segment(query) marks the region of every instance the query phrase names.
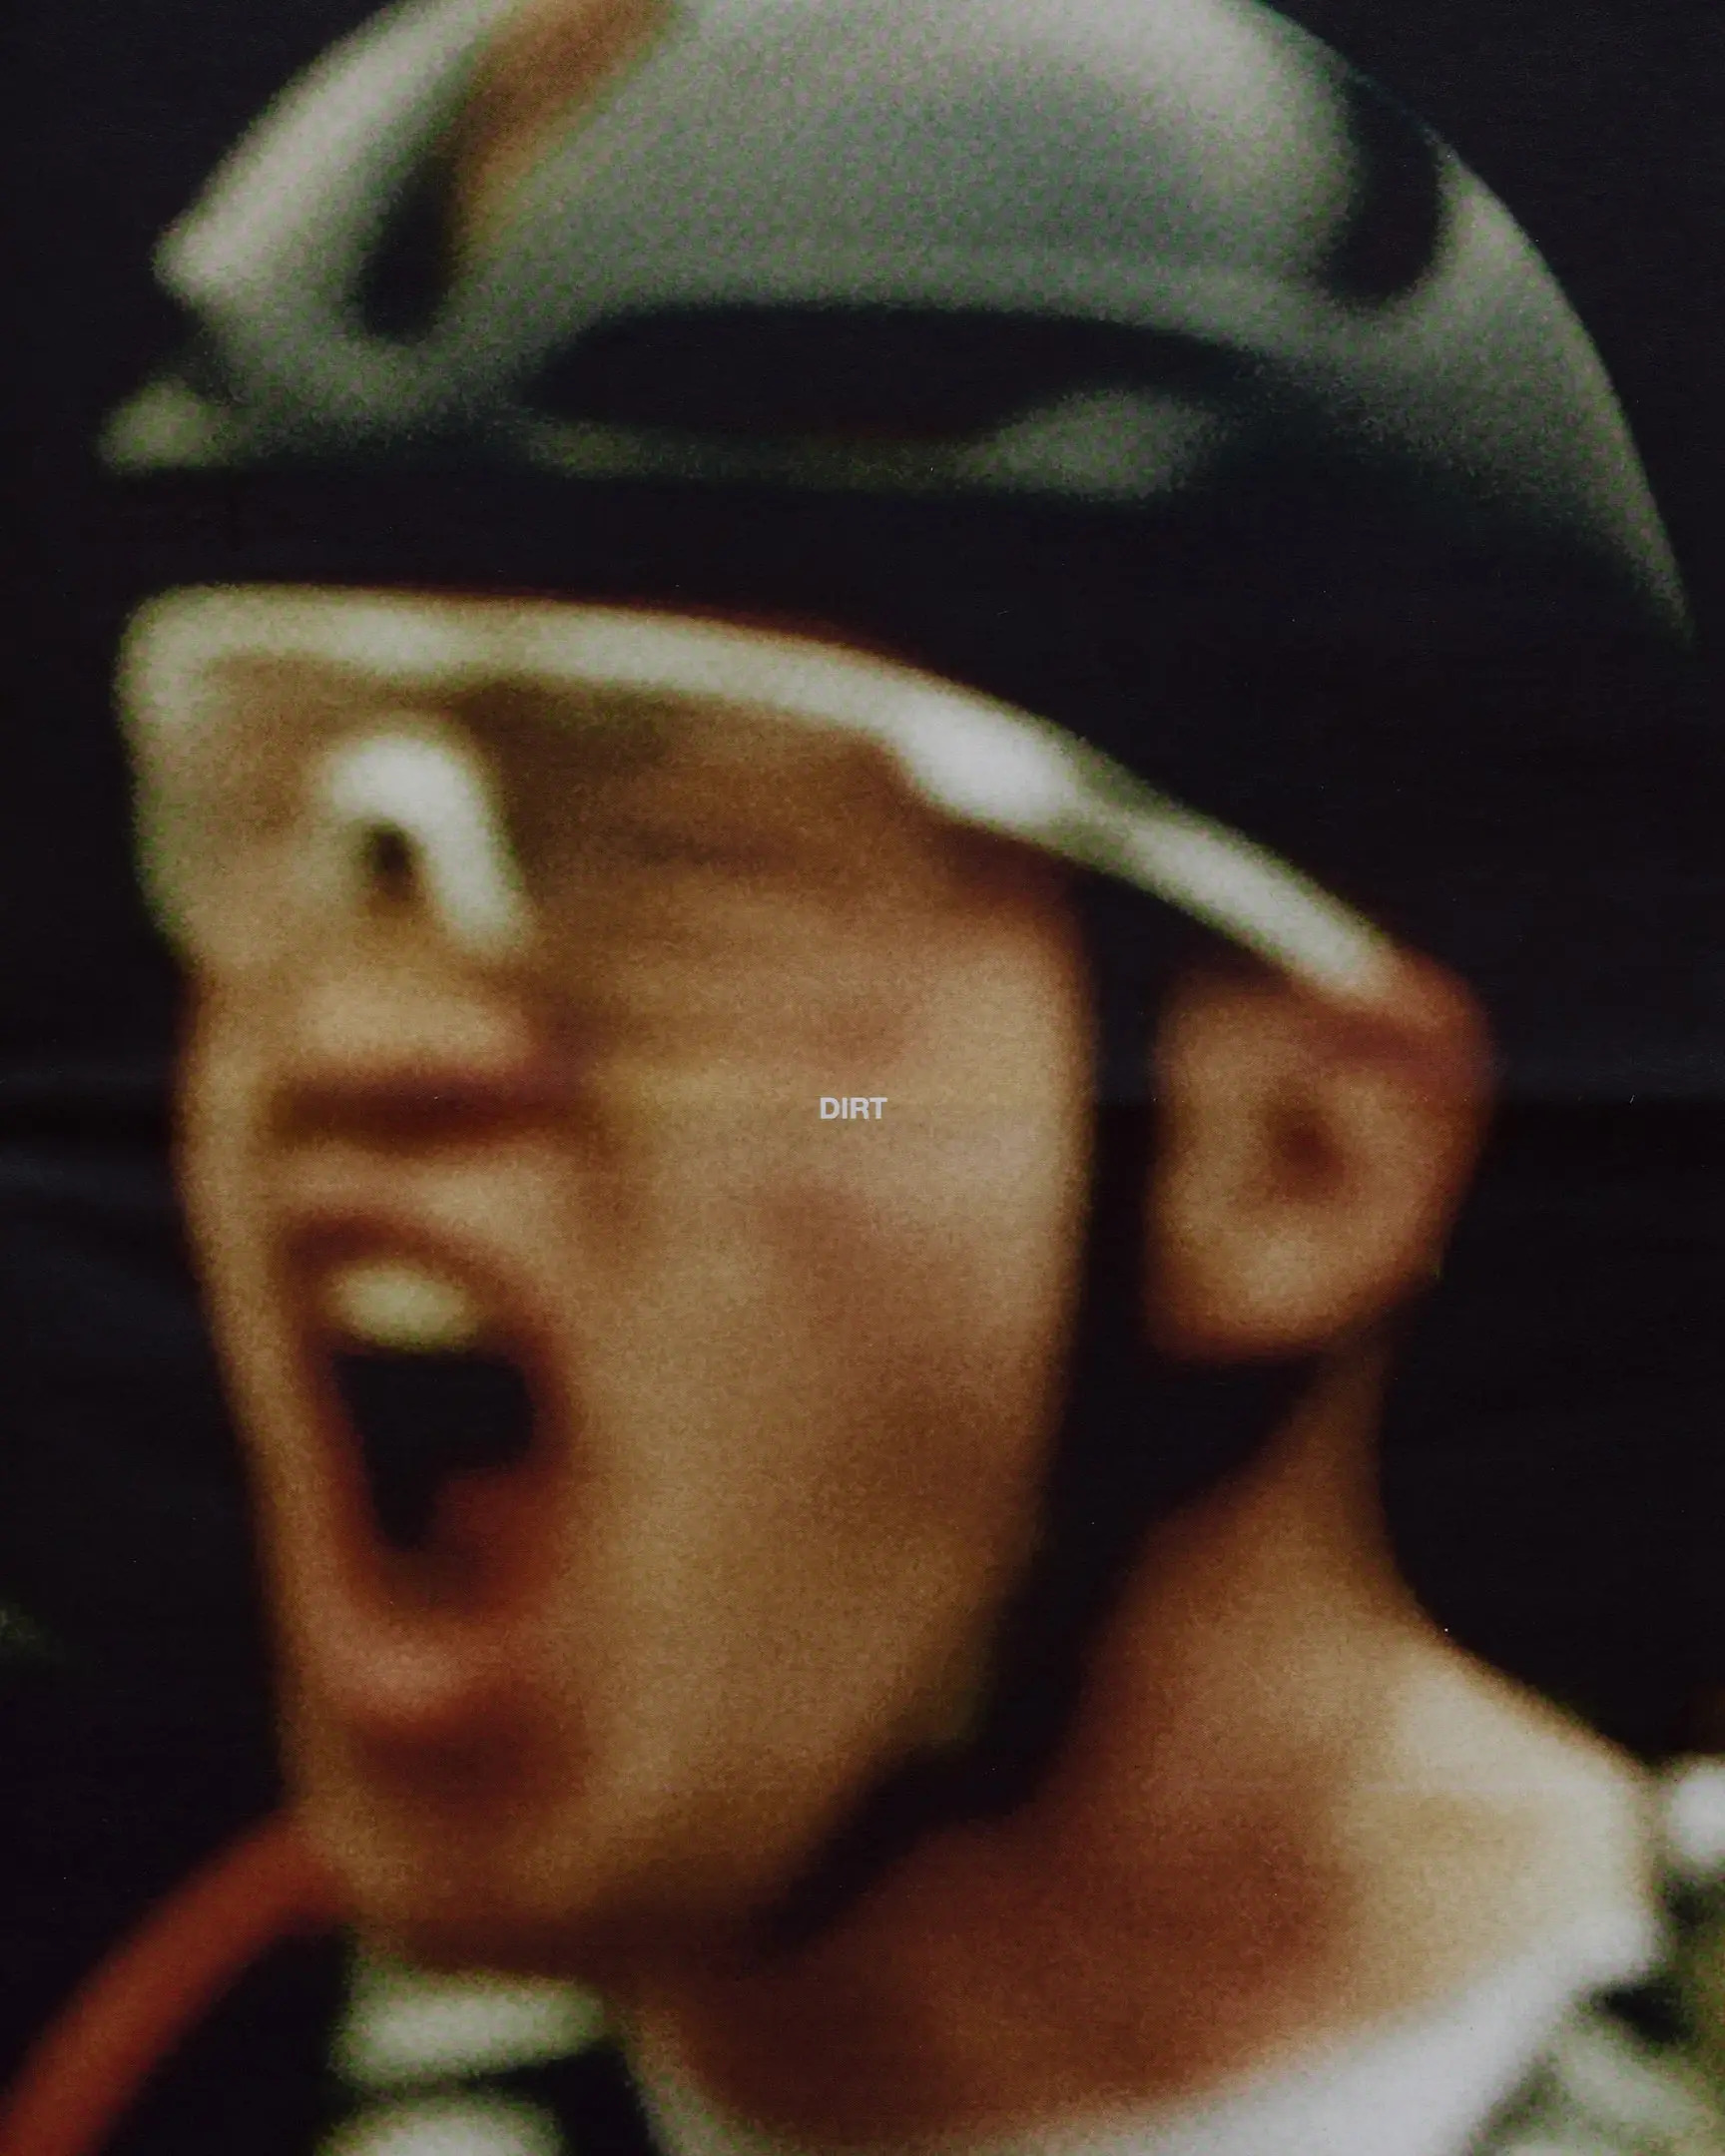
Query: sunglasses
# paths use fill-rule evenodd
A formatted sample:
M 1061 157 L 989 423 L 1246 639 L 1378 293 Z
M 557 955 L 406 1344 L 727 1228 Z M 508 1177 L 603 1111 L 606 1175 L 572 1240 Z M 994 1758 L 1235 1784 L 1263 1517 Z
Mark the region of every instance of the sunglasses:
M 1169 800 L 1118 764 L 1033 714 L 888 659 L 801 634 L 648 610 L 558 602 L 265 586 L 179 589 L 142 607 L 123 642 L 117 690 L 137 769 L 140 862 L 157 919 L 191 962 L 219 969 L 267 960 L 377 895 L 409 885 L 461 948 L 502 963 L 563 922 L 571 933 L 664 932 L 678 905 L 717 921 L 752 895 L 855 886 L 889 839 L 887 819 L 869 820 L 885 778 L 951 824 L 1008 838 L 1151 895 L 1321 994 L 1347 1002 L 1375 1001 L 1388 967 L 1389 940 L 1354 910 L 1252 840 Z

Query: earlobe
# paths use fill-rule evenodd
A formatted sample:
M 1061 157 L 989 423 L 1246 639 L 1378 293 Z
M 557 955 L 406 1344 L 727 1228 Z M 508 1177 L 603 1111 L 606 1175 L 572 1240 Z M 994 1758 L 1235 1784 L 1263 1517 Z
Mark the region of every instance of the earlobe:
M 1183 1359 L 1227 1361 L 1318 1350 L 1386 1315 L 1429 1279 L 1472 1170 L 1484 1124 L 1489 1064 L 1483 1018 L 1469 993 L 1438 967 L 1405 956 L 1388 991 L 1367 1007 L 1332 1004 L 1280 975 L 1194 974 L 1170 998 L 1157 1046 L 1160 1134 L 1149 1208 L 1149 1326 L 1157 1347 Z

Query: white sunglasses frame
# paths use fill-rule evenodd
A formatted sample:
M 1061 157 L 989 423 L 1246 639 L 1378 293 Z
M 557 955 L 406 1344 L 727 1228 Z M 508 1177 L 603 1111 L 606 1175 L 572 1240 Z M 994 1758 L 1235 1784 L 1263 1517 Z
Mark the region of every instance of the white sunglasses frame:
M 650 611 L 575 603 L 260 585 L 179 588 L 147 603 L 135 613 L 121 647 L 116 694 L 138 773 L 139 860 L 154 913 L 170 937 L 195 957 L 187 925 L 187 850 L 196 837 L 173 812 L 173 770 L 200 736 L 223 723 L 208 686 L 217 668 L 254 656 L 359 669 L 388 694 L 434 710 L 437 697 L 502 678 L 557 690 L 590 687 L 694 697 L 773 710 L 805 723 L 841 729 L 886 749 L 915 792 L 945 817 L 1017 840 L 1156 896 L 1328 999 L 1355 1005 L 1380 1001 L 1394 968 L 1391 939 L 1359 913 L 1253 840 L 1166 798 L 1114 761 L 1026 711 L 890 660 L 783 632 Z

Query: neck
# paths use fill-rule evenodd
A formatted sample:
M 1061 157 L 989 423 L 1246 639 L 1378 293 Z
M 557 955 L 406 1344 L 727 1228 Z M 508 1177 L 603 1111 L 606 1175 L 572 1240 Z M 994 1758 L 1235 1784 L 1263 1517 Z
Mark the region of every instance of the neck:
M 1563 1908 L 1577 1869 L 1548 1854 L 1559 1843 L 1586 1869 L 1590 1852 L 1551 1830 L 1554 1817 L 1581 1817 L 1580 1845 L 1621 1824 L 1621 1771 L 1461 1659 L 1413 1607 L 1387 1562 L 1366 1466 L 1379 1372 L 1368 1358 L 1338 1366 L 1251 1470 L 1159 1530 L 1098 1654 L 1071 1744 L 1042 1792 L 1008 1821 L 942 1830 L 816 1942 L 770 1960 L 711 1959 L 643 1973 L 629 2007 L 642 2064 L 693 2082 L 721 2109 L 809 2147 L 997 2133 L 1181 2100 L 1453 1986 Z

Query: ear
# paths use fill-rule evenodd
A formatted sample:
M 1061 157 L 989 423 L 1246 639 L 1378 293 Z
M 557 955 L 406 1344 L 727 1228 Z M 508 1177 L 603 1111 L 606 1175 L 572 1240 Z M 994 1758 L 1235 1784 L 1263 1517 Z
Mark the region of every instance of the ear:
M 1489 1058 L 1483 1014 L 1460 982 L 1430 962 L 1397 953 L 1385 988 L 1359 1006 L 1332 1002 L 1279 975 L 1196 974 L 1175 988 L 1156 1048 L 1162 1114 L 1149 1217 L 1149 1323 L 1157 1347 L 1184 1359 L 1227 1361 L 1318 1349 L 1388 1312 L 1431 1277 L 1477 1156 L 1489 1092 Z

